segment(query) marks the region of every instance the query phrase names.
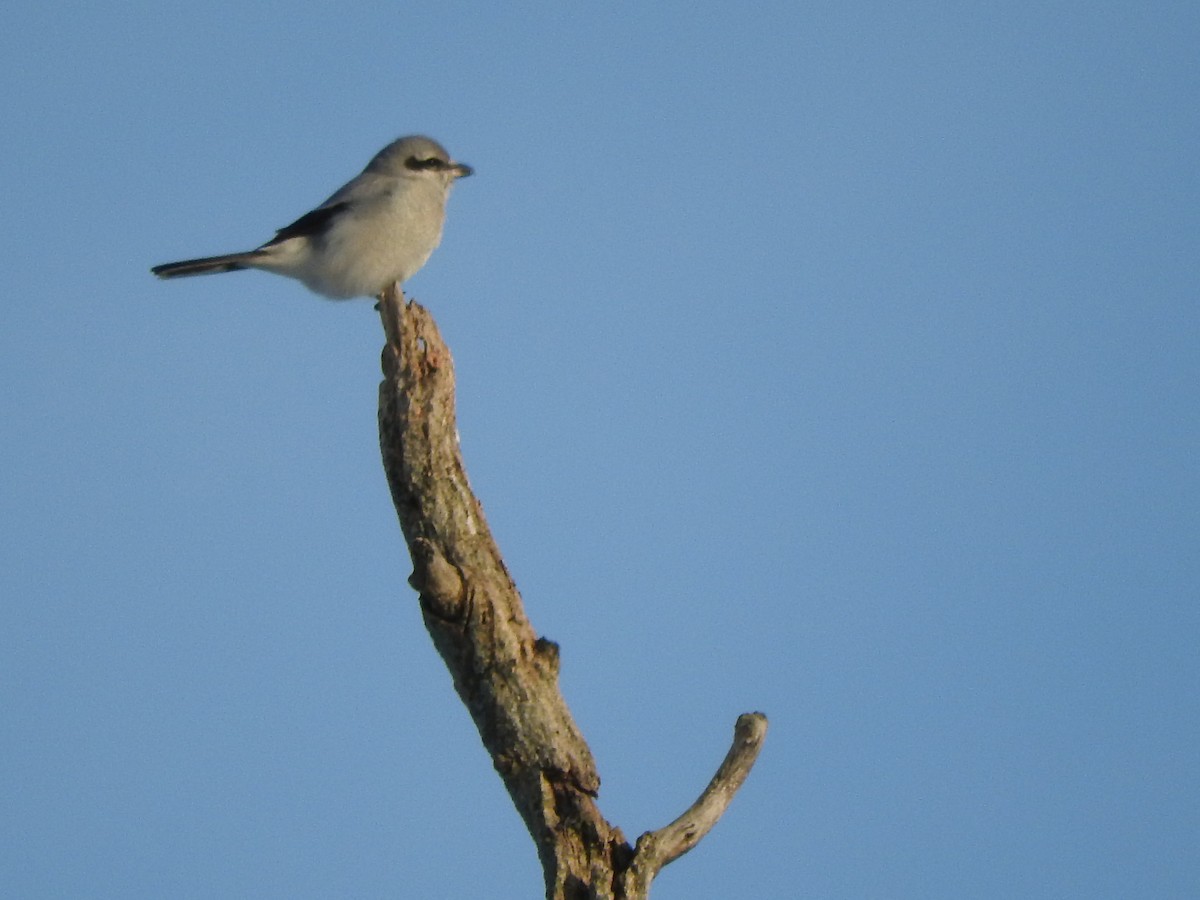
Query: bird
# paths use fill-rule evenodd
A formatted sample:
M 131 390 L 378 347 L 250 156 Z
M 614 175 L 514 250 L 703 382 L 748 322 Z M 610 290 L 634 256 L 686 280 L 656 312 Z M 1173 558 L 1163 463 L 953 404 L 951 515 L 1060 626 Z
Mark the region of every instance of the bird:
M 404 283 L 424 265 L 442 238 L 447 197 L 455 180 L 474 174 L 471 166 L 453 161 L 445 148 L 430 137 L 415 135 L 398 138 L 378 152 L 361 172 L 317 207 L 278 231 L 272 239 L 250 251 L 180 261 L 153 266 L 151 272 L 163 279 L 257 268 L 298 280 L 315 293 L 336 300 L 378 295 L 395 283 Z

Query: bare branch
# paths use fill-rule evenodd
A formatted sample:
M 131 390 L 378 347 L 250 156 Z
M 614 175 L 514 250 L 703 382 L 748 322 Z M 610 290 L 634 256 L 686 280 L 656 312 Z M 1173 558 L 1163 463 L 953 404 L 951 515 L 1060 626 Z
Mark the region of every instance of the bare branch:
M 651 880 L 660 868 L 692 847 L 715 823 L 746 776 L 762 742 L 767 720 L 758 713 L 740 717 L 733 748 L 705 793 L 678 821 L 639 840 L 636 852 L 601 814 L 594 800 L 601 782 L 592 756 L 558 688 L 558 645 L 536 635 L 467 479 L 456 431 L 453 360 L 430 314 L 416 303 L 406 303 L 398 288 L 381 294 L 379 308 L 387 341 L 383 351 L 379 406 L 381 451 L 393 499 L 414 566 L 409 582 L 418 591 L 424 621 L 503 781 L 536 844 L 544 872 L 547 897 L 556 900 L 638 900 L 645 897 Z
M 661 869 L 696 846 L 722 816 L 749 773 L 761 749 L 767 730 L 767 717 L 760 712 L 741 714 L 735 725 L 733 742 L 726 756 L 711 781 L 693 805 L 669 825 L 655 831 L 644 833 L 637 841 L 634 858 L 628 877 L 632 884 L 639 884 L 644 890 Z

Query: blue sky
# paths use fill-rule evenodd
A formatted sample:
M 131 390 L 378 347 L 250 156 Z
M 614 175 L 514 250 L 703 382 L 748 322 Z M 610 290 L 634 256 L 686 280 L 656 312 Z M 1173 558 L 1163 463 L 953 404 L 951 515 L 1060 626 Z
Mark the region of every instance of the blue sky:
M 158 283 L 153 263 L 252 247 L 328 195 L 396 135 L 425 131 L 478 171 L 452 195 L 444 243 L 408 290 L 434 312 L 457 358 L 462 443 L 471 478 L 538 631 L 562 644 L 563 690 L 599 761 L 602 811 L 631 837 L 666 823 L 691 802 L 720 762 L 739 712 L 763 709 L 772 725 L 760 762 L 716 831 L 657 880 L 654 897 L 1182 897 L 1200 894 L 1200 653 L 1200 310 L 1200 8 L 1191 3 L 672 3 L 585 8 L 559 4 L 24 4 L 0 28 L 0 174 L 6 209 L 0 411 L 0 876 L 12 897 L 539 897 L 537 857 L 422 627 L 378 455 L 375 420 L 381 329 L 369 301 L 331 303 L 261 272 Z

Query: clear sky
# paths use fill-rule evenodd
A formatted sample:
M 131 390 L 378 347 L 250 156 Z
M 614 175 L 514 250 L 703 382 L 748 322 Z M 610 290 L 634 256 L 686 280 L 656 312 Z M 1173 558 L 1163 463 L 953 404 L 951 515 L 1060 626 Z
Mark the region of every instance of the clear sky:
M 599 761 L 602 811 L 630 837 L 667 823 L 695 798 L 724 754 L 738 713 L 763 709 L 772 726 L 759 764 L 714 833 L 656 881 L 655 898 L 1167 898 L 1200 896 L 1200 6 L 1193 2 L 487 4 L 483 3 L 18 3 L 0 29 L 0 174 L 5 208 L 0 354 L 0 894 L 17 898 L 540 897 L 537 857 L 422 626 L 379 459 L 375 420 L 381 328 L 369 301 L 330 303 L 262 272 L 159 283 L 151 264 L 252 247 L 323 199 L 397 135 L 428 132 L 477 169 L 452 195 L 444 244 L 408 289 L 435 313 L 458 363 L 461 436 L 469 472 L 537 630 L 562 645 L 563 690 Z

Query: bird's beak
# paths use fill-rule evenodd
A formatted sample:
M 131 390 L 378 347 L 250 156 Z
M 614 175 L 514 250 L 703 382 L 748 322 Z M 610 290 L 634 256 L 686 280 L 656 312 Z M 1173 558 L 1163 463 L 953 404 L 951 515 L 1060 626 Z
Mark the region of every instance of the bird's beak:
M 472 167 L 466 164 L 460 163 L 454 163 L 449 167 L 449 171 L 453 173 L 456 178 L 468 177 L 474 173 L 474 171 Z

